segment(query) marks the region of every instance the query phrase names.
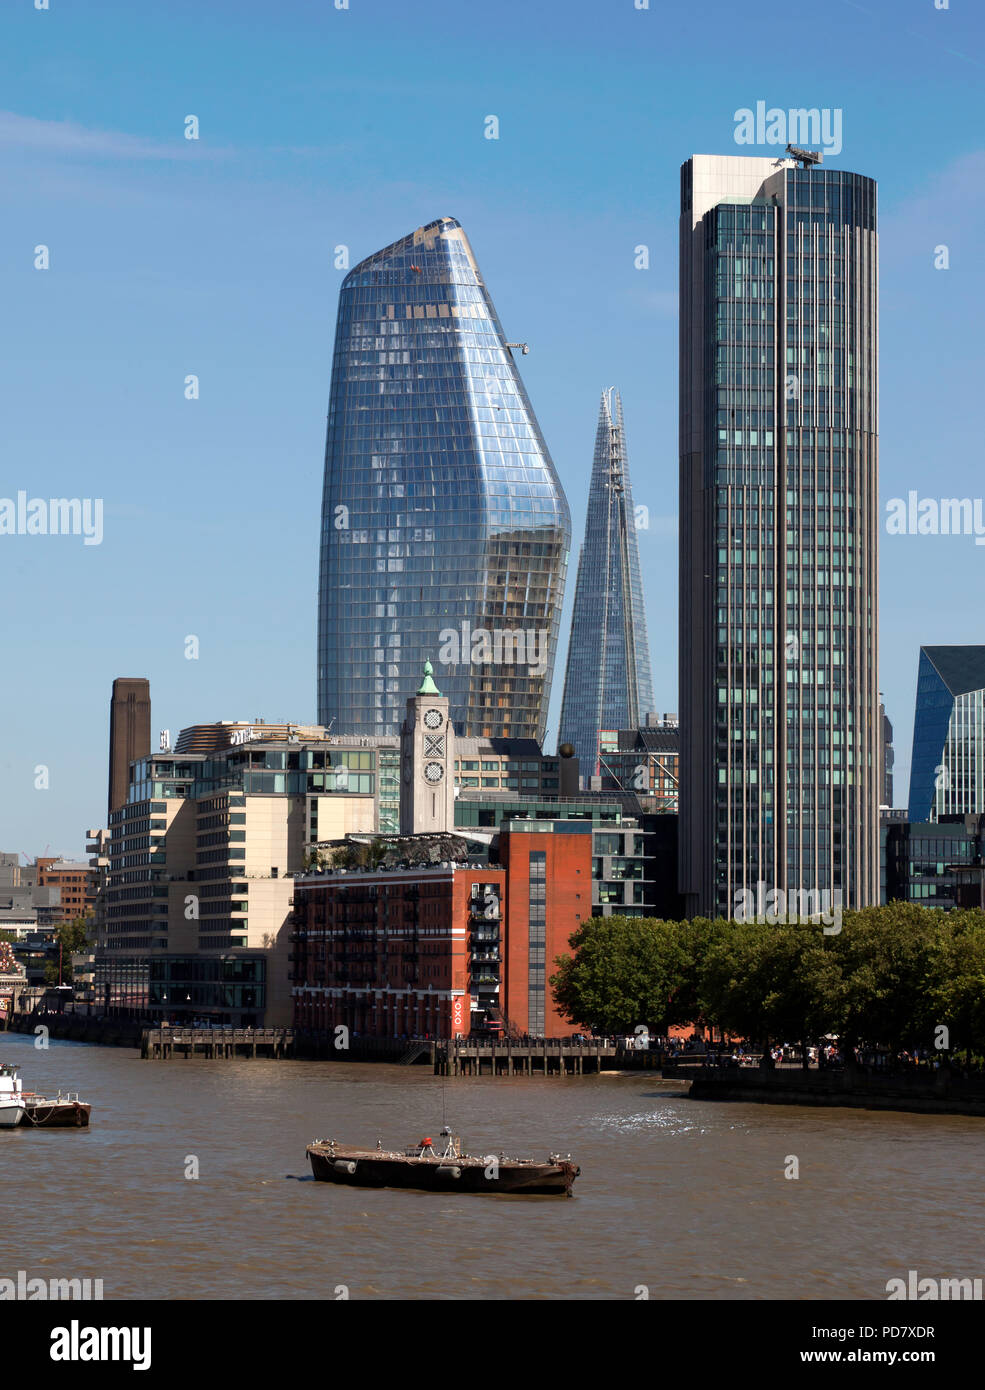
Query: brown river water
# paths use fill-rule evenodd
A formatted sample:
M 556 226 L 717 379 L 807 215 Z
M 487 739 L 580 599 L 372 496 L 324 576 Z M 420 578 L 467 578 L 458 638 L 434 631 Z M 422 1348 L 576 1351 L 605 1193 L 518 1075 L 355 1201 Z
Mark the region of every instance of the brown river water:
M 37 1051 L 31 1037 L 0 1033 L 0 1059 L 18 1064 L 27 1091 L 78 1090 L 94 1107 L 89 1131 L 0 1130 L 0 1164 L 7 1220 L 0 1277 L 102 1278 L 105 1299 L 313 1298 L 554 1299 L 696 1299 L 886 1299 L 886 1281 L 901 1275 L 985 1278 L 983 1124 L 967 1118 L 688 1101 L 677 1083 L 642 1074 L 560 1079 L 435 1078 L 428 1068 L 290 1061 L 142 1061 L 134 1051 L 59 1042 Z M 348 1189 L 311 1180 L 304 1145 L 318 1136 L 360 1145 L 398 1147 L 441 1130 L 444 1115 L 469 1151 L 539 1157 L 569 1151 L 582 1168 L 572 1198 L 427 1195 L 408 1191 Z M 784 1178 L 789 1155 L 799 1159 L 799 1179 Z M 198 1159 L 199 1179 L 184 1177 L 190 1155 Z

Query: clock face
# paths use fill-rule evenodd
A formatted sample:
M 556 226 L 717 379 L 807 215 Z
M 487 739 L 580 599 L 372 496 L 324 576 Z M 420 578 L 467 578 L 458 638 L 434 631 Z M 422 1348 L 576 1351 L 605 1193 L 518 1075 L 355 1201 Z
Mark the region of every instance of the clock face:
M 423 718 L 425 726 L 430 729 L 437 729 L 441 727 L 443 722 L 443 718 L 440 711 L 432 708 L 426 711 Z
M 440 763 L 430 762 L 425 765 L 424 773 L 425 779 L 430 783 L 435 784 L 441 781 L 444 775 L 444 768 Z

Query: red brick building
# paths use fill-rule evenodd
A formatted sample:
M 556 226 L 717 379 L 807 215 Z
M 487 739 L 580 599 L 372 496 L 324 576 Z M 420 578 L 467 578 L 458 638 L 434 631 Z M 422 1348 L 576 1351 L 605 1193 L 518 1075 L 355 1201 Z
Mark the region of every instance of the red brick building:
M 519 1032 L 548 1037 L 568 1035 L 574 1026 L 559 1017 L 551 1002 L 549 980 L 555 956 L 567 952 L 569 935 L 591 911 L 591 825 L 587 822 L 514 821 L 498 836 L 499 863 L 484 865 L 451 864 L 315 874 L 294 880 L 295 931 L 293 985 L 295 1026 L 328 1032 L 340 1024 L 361 1035 L 451 1037 L 502 1023 Z
M 559 1016 L 553 1004 L 549 982 L 557 956 L 570 954 L 569 937 L 584 919 L 592 916 L 592 825 L 588 821 L 510 821 L 499 836 L 499 856 L 507 877 L 504 991 L 504 1013 L 519 1032 L 544 1037 L 568 1036 L 577 1026 Z
M 77 918 L 86 916 L 94 910 L 96 898 L 96 875 L 87 863 L 82 863 L 39 857 L 36 861 L 38 886 L 57 887 L 60 891 L 60 907 L 52 911 L 50 919 L 52 923 L 71 922 Z
M 499 983 L 499 918 L 490 918 L 489 941 L 479 940 L 487 911 L 498 910 L 506 889 L 504 869 L 447 865 L 403 869 L 333 872 L 295 880 L 294 1025 L 328 1031 L 341 1023 L 360 1035 L 450 1037 L 471 1031 L 471 947 L 486 957 L 481 963 L 484 976 Z

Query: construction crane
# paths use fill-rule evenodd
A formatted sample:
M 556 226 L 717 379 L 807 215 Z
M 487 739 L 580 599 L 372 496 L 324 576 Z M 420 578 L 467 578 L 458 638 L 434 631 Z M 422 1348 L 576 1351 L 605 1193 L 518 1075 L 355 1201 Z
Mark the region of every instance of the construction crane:
M 28 866 L 32 864 L 37 864 L 39 858 L 46 857 L 47 855 L 47 851 L 50 847 L 50 842 L 46 845 L 42 856 L 35 855 L 33 861 L 27 852 L 22 851 L 18 852 L 25 858 Z

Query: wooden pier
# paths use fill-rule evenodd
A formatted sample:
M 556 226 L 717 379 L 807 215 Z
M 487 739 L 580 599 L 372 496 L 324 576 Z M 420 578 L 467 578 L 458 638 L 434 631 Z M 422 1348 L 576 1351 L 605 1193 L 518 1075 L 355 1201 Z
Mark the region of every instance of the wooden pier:
M 175 1057 L 188 1058 L 198 1057 L 213 1060 L 243 1057 L 280 1059 L 294 1055 L 295 1039 L 294 1029 L 288 1028 L 193 1028 L 168 1027 L 144 1030 L 141 1039 L 141 1058 L 153 1060 L 170 1060 Z
M 612 1040 L 593 1040 L 580 1044 L 566 1039 L 535 1039 L 521 1041 L 505 1038 L 494 1041 L 471 1038 L 458 1038 L 436 1044 L 434 1059 L 435 1074 L 453 1076 L 579 1076 L 619 1068 L 622 1049 Z

